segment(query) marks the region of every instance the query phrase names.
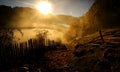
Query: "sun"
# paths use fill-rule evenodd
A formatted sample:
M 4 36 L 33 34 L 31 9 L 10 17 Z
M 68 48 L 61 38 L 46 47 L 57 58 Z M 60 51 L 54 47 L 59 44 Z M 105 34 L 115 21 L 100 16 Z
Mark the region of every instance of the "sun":
M 36 7 L 42 14 L 47 14 L 51 13 L 51 10 L 52 8 L 50 3 L 46 1 L 41 1 L 43 2 L 39 2 Z

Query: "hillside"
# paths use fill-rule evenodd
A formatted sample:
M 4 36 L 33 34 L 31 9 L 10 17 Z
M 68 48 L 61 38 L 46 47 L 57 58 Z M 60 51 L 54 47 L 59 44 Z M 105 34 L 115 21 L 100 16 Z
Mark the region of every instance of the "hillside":
M 118 27 L 119 29 L 120 25 L 119 23 L 120 16 L 119 18 L 120 14 L 120 1 L 118 0 L 95 0 L 94 4 L 93 4 L 86 14 L 81 18 L 80 19 L 81 22 L 79 23 L 84 25 L 84 29 L 86 32 L 86 34 L 88 34 L 92 33 L 101 29 L 110 28 L 114 28 Z
M 120 29 L 108 29 L 110 30 L 105 30 L 102 32 L 103 38 L 105 43 L 103 44 L 100 36 L 99 33 L 97 33 L 90 35 L 75 42 L 73 43 L 77 43 L 75 47 L 75 49 L 73 53 L 74 55 L 73 59 L 71 63 L 72 68 L 73 66 L 73 71 L 78 71 L 87 72 L 85 71 L 94 72 L 118 72 L 120 71 L 119 67 L 120 69 L 120 64 L 119 60 L 120 56 Z

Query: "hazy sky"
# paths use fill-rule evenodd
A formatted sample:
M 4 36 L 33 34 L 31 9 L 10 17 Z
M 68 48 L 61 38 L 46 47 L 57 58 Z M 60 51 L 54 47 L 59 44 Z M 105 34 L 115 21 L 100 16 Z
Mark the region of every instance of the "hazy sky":
M 48 0 L 52 5 L 53 9 L 53 13 L 56 14 L 63 14 L 68 15 L 77 16 L 77 17 L 82 15 L 86 13 L 94 2 L 94 0 Z M 15 6 L 20 6 L 25 7 L 23 6 L 28 7 L 33 7 L 33 9 L 35 5 L 40 1 L 45 1 L 43 0 L 0 0 L 0 5 L 5 5 L 14 7 Z

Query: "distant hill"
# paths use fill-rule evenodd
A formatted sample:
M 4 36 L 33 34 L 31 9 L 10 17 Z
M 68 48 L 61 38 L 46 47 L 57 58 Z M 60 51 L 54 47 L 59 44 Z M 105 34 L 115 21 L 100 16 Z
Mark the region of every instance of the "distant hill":
M 31 27 L 35 25 L 33 24 L 37 24 L 40 25 L 38 24 L 46 25 L 44 24 L 49 25 L 57 25 L 62 26 L 62 24 L 64 28 L 64 25 L 67 25 L 72 21 L 78 18 L 76 17 L 75 17 L 64 15 L 50 15 L 46 16 L 39 13 L 41 12 L 39 12 L 35 9 L 30 8 L 26 7 L 16 7 L 12 8 L 7 6 L 2 6 L 4 5 L 0 6 L 0 19 L 1 17 L 0 22 L 0 27 L 10 27 L 8 26 L 17 27 L 21 26 L 24 27 Z

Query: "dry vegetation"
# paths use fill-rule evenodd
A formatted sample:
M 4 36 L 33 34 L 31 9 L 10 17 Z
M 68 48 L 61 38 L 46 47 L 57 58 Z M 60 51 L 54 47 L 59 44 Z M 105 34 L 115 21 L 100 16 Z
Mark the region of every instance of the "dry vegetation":
M 95 2 L 88 12 L 82 17 L 78 18 L 70 16 L 63 15 L 59 15 L 55 16 L 51 15 L 48 17 L 43 17 L 45 16 L 39 14 L 33 9 L 29 8 L 17 7 L 13 8 L 5 6 L 1 6 L 0 13 L 0 17 L 4 18 L 2 19 L 4 20 L 0 20 L 0 72 L 120 72 L 120 41 L 120 37 L 119 20 L 120 12 L 119 5 L 120 1 L 116 0 L 109 0 L 109 2 L 106 0 L 95 0 Z M 53 34 L 56 36 L 58 35 L 60 37 L 63 35 L 56 33 L 60 32 L 64 34 L 62 38 L 56 38 L 58 40 L 50 39 L 46 36 L 48 32 L 43 32 L 39 30 L 41 32 L 37 34 L 37 38 L 31 39 L 26 42 L 24 42 L 18 43 L 14 41 L 15 37 L 14 36 L 14 30 L 18 30 L 22 35 L 24 35 L 19 27 L 20 26 L 23 28 L 22 26 L 26 26 L 26 28 L 30 28 L 35 24 L 39 24 L 40 28 L 54 29 L 54 30 L 58 31 Z M 65 38 L 66 42 L 63 42 Z

